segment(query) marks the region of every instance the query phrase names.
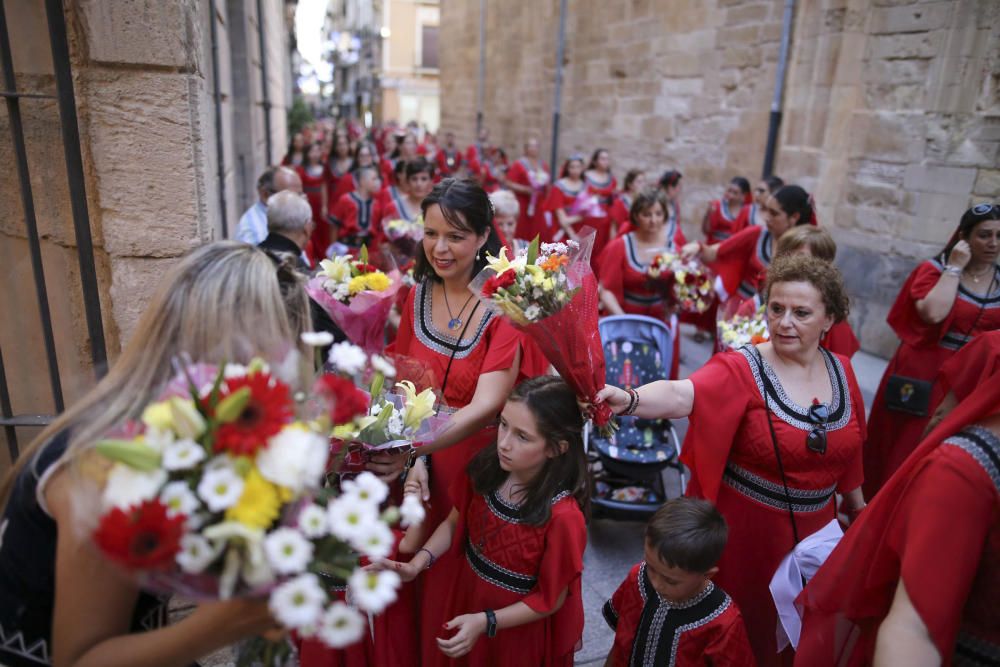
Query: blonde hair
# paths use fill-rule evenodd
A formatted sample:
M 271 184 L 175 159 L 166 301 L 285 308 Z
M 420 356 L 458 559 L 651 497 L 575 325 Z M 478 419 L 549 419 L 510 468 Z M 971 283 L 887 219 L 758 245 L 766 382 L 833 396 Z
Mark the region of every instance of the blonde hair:
M 811 225 L 799 225 L 787 231 L 778 239 L 775 254 L 775 258 L 795 252 L 804 247 L 808 248 L 812 256 L 830 262 L 835 260 L 837 248 L 832 236 L 824 228 Z
M 205 363 L 246 363 L 253 357 L 278 358 L 296 346 L 300 327 L 310 327 L 309 305 L 299 278 L 284 262 L 253 246 L 233 241 L 224 241 L 203 246 L 184 257 L 170 270 L 140 319 L 127 345 L 107 375 L 89 392 L 46 427 L 23 452 L 0 489 L 0 507 L 5 506 L 16 476 L 35 460 L 43 445 L 56 435 L 69 429 L 70 441 L 64 458 L 91 444 L 125 419 L 137 418 L 176 372 L 174 363 L 185 358 Z

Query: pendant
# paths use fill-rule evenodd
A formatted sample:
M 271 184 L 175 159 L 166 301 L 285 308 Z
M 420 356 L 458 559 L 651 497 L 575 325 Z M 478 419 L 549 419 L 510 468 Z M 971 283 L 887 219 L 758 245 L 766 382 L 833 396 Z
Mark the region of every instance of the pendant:
M 457 330 L 462 324 L 462 320 L 459 318 L 453 318 L 448 322 L 448 326 L 449 330 Z

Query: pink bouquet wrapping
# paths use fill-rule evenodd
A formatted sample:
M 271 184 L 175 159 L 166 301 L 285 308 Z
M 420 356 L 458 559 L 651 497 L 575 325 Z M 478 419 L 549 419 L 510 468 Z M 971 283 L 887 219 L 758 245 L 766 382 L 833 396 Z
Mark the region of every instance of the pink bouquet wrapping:
M 307 283 L 306 291 L 329 315 L 350 341 L 360 346 L 369 354 L 380 353 L 385 347 L 384 330 L 388 315 L 402 282 L 398 269 L 385 273 L 368 263 L 367 250 L 362 248 L 361 257 L 356 261 L 345 255 L 322 261 L 319 273 Z
M 598 284 L 590 265 L 595 232 L 587 227 L 580 242 L 541 244 L 535 239 L 530 246 L 508 261 L 504 248 L 498 258 L 489 257 L 487 265 L 469 286 L 488 308 L 505 316 L 536 343 L 548 360 L 582 400 L 591 404 L 589 418 L 606 433 L 613 428 L 613 415 L 606 403 L 593 404 L 596 393 L 605 386 L 605 358 L 598 328 Z
M 569 215 L 579 215 L 585 218 L 597 218 L 604 217 L 606 214 L 600 203 L 600 199 L 595 195 L 585 191 L 577 196 L 569 208 Z

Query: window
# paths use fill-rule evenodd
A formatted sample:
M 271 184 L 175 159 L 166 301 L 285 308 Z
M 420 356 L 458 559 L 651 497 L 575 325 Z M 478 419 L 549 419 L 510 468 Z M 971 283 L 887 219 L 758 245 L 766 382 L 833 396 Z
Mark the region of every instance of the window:
M 421 37 L 422 38 L 421 49 L 421 68 L 437 69 L 439 67 L 438 54 L 438 35 L 439 27 L 436 25 L 423 25 Z

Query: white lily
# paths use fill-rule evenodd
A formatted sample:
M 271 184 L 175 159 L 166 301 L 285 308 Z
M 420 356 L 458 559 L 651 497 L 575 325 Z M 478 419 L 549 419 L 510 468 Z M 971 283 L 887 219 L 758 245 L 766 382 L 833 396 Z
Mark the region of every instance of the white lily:
M 403 380 L 394 385 L 402 389 L 406 397 L 404 408 L 404 423 L 406 427 L 414 430 L 418 429 L 424 420 L 433 414 L 436 397 L 430 387 L 417 394 L 413 382 Z

